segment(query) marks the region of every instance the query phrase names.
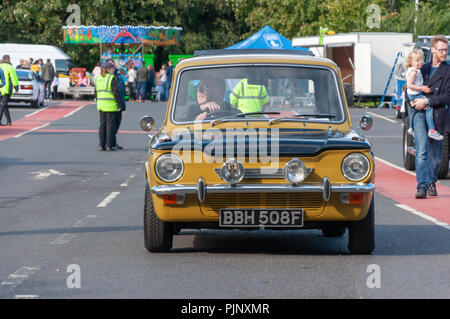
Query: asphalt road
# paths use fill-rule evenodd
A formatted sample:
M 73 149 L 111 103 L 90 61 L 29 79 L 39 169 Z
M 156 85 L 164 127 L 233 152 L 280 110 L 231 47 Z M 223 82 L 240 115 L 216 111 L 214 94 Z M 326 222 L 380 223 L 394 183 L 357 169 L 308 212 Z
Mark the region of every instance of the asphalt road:
M 242 231 L 184 230 L 174 238 L 174 248 L 169 254 L 150 254 L 145 250 L 143 241 L 144 165 L 148 140 L 147 135 L 139 130 L 138 121 L 143 114 L 152 115 L 160 127 L 166 107 L 163 103 L 142 104 L 129 103 L 117 141 L 125 150 L 114 152 L 98 152 L 98 115 L 93 104 L 80 107 L 46 126 L 18 137 L 11 137 L 0 141 L 0 298 L 271 298 L 448 298 L 450 294 L 450 228 L 402 209 L 392 197 L 376 192 L 376 249 L 371 256 L 351 256 L 347 249 L 348 233 L 341 238 L 324 238 L 320 231 Z M 401 167 L 401 124 L 390 109 L 351 109 L 355 127 L 362 113 L 368 111 L 374 114 L 374 128 L 365 133 L 372 143 L 376 157 Z M 40 114 L 26 107 L 12 107 L 13 121 L 30 119 Z M 450 187 L 450 179 L 439 181 L 442 186 Z M 412 184 L 411 197 L 415 194 Z

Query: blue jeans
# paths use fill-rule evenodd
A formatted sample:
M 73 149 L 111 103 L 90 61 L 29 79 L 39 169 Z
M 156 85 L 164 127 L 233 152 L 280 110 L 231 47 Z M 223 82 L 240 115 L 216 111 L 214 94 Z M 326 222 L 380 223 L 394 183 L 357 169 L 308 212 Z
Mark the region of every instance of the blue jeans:
M 416 150 L 415 163 L 416 169 L 417 189 L 424 187 L 428 189 L 430 185 L 437 182 L 438 178 L 437 177 L 441 162 L 443 142 L 434 140 L 428 138 L 428 133 L 426 121 L 425 111 L 416 111 L 413 121 L 414 127 L 414 135 Z
M 429 106 L 425 111 L 425 117 L 427 125 L 429 130 L 435 129 L 433 117 L 433 109 Z M 412 102 L 416 99 L 421 98 L 425 98 L 425 96 L 421 93 L 414 95 L 408 95 L 409 100 Z M 412 112 L 410 120 L 410 127 L 414 129 L 413 120 L 414 116 L 417 111 L 414 109 L 412 109 Z
M 171 84 L 171 82 L 167 81 L 165 84 L 165 99 L 168 100 L 170 92 Z
M 146 92 L 146 88 L 147 82 L 137 82 L 137 97 L 135 97 L 139 100 L 145 100 Z

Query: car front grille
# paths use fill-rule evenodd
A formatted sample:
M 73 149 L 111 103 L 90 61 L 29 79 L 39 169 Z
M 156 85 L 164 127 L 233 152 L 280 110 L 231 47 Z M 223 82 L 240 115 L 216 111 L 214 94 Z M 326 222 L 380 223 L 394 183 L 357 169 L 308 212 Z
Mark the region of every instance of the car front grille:
M 221 208 L 235 208 L 239 209 L 250 208 L 254 209 L 259 208 L 263 209 L 288 208 L 296 209 L 300 208 L 304 210 L 307 216 L 316 216 L 321 214 L 324 208 L 324 202 L 320 193 L 237 193 L 235 194 L 206 194 L 206 200 L 201 204 L 201 208 L 204 215 L 213 216 L 217 216 Z

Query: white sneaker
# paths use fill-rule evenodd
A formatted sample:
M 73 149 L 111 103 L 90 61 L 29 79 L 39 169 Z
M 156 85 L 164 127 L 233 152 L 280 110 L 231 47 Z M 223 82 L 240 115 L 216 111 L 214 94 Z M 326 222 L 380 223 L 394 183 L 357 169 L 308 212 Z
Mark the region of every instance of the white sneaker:
M 428 137 L 435 140 L 440 141 L 444 139 L 444 138 L 438 131 L 434 129 L 432 132 L 431 129 L 428 133 Z
M 410 127 L 407 131 L 408 134 L 410 135 L 414 135 L 414 132 L 412 128 Z

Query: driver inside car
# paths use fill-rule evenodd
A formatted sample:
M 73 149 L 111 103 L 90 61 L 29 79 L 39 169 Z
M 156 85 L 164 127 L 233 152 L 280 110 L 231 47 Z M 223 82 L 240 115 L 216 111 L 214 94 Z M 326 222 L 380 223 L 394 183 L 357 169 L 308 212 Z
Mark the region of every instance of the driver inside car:
M 196 93 L 197 103 L 189 104 L 186 109 L 190 118 L 194 115 L 195 121 L 200 121 L 205 119 L 208 117 L 215 118 L 236 113 L 241 113 L 233 109 L 229 103 L 224 100 L 224 98 L 226 87 L 225 82 L 220 78 L 213 76 L 207 76 L 203 79 L 202 79 L 196 87 Z

